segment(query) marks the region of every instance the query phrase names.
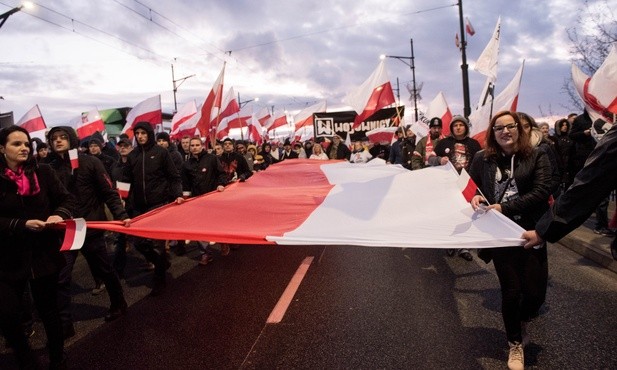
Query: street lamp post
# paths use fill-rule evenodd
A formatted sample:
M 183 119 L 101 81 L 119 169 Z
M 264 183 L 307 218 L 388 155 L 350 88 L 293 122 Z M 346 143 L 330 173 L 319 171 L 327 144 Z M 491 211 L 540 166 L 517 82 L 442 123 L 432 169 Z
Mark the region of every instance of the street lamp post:
M 179 79 L 175 79 L 173 62 L 171 65 L 172 77 L 173 88 L 174 106 L 174 113 L 176 113 L 178 109 L 177 104 L 176 94 L 178 89 L 183 82 L 187 80 L 187 79 L 195 76 L 195 74 L 183 77 Z
M 21 5 L 19 6 L 14 8 L 0 15 L 0 28 L 1 28 L 8 18 L 8 17 L 17 12 L 21 10 L 24 6 L 25 5 Z
M 461 66 L 462 72 L 463 94 L 464 102 L 464 115 L 467 119 L 471 113 L 469 90 L 468 67 L 466 57 L 466 47 L 465 30 L 463 18 L 463 9 L 462 0 L 459 0 L 457 4 L 459 8 L 459 17 L 461 40 L 461 50 L 462 62 Z
M 418 94 L 416 86 L 415 69 L 415 61 L 413 45 L 413 39 L 410 39 L 411 57 L 402 56 L 398 56 L 384 55 L 384 57 L 397 59 L 410 67 L 412 73 L 413 95 L 414 108 L 415 116 L 415 120 L 418 121 L 418 117 L 417 98 Z

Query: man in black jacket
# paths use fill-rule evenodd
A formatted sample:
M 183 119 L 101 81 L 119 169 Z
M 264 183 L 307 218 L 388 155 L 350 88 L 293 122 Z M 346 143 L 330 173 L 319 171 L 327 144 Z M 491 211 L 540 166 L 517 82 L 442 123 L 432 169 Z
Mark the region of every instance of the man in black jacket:
M 134 134 L 138 146 L 128 155 L 128 163 L 124 171 L 123 182 L 131 183 L 127 206 L 133 217 L 142 214 L 171 202 L 175 202 L 179 204 L 183 202 L 181 178 L 168 150 L 156 144 L 154 131 L 149 122 L 138 122 L 134 128 Z M 150 262 L 155 266 L 154 273 L 153 286 L 150 296 L 161 295 L 166 285 L 166 272 L 170 265 L 165 250 L 164 241 L 140 238 L 136 238 L 134 245 L 144 256 Z
M 69 154 L 69 150 L 78 148 L 79 142 L 76 133 L 70 126 L 58 126 L 51 129 L 48 134 L 47 138 L 52 150 L 50 154 L 50 163 L 69 192 L 77 198 L 77 207 L 74 216 L 84 218 L 89 221 L 103 221 L 107 220 L 104 207 L 108 207 L 115 219 L 124 221 L 127 227 L 130 223 L 130 219 L 123 207 L 117 192 L 113 189 L 109 175 L 100 160 L 93 156 L 79 154 L 77 162 L 77 167 L 73 169 Z M 94 276 L 100 278 L 106 286 L 110 299 L 110 309 L 104 320 L 109 321 L 115 320 L 127 310 L 127 305 L 119 279 L 108 260 L 103 230 L 89 230 L 81 250 Z M 60 271 L 58 286 L 59 306 L 65 334 L 65 338 L 74 335 L 71 310 L 71 284 L 73 267 L 77 256 L 77 251 L 63 252 L 67 265 Z
M 238 181 L 243 182 L 253 175 L 244 156 L 234 150 L 234 144 L 232 138 L 225 138 L 223 141 L 223 152 L 220 157 L 221 163 L 227 175 L 226 182 Z M 297 152 L 296 157 L 297 159 Z
M 536 224 L 536 230 L 526 231 L 522 237 L 527 240 L 524 247 L 529 249 L 545 240 L 554 243 L 581 225 L 594 211 L 598 204 L 604 200 L 617 186 L 617 135 L 617 128 L 614 124 L 611 129 L 606 133 L 589 156 L 584 166 L 577 174 L 572 185 L 555 202 L 552 206 Z M 617 239 L 614 239 L 611 245 L 611 251 L 613 258 L 617 261 Z

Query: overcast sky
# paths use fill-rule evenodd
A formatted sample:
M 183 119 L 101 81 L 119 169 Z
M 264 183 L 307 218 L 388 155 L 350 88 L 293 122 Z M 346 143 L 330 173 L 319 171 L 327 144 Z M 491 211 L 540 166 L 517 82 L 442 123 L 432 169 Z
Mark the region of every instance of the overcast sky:
M 442 90 L 454 114 L 463 112 L 461 55 L 454 42 L 459 26 L 458 8 L 453 0 L 346 0 L 342 1 L 292 0 L 175 0 L 39 0 L 34 8 L 13 14 L 0 29 L 0 97 L 0 112 L 13 111 L 16 121 L 37 103 L 49 125 L 65 123 L 83 111 L 131 106 L 160 93 L 164 112 L 171 112 L 174 108 L 171 68 L 173 62 L 176 79 L 194 74 L 178 88 L 178 106 L 194 98 L 200 105 L 226 61 L 225 85 L 234 87 L 244 101 L 259 96 L 256 107 L 267 106 L 295 111 L 326 98 L 329 108 L 341 108 L 343 97 L 367 78 L 377 66 L 381 54 L 410 56 L 410 37 L 414 46 L 416 83 L 423 86 L 419 108 L 423 108 Z M 522 62 L 526 59 L 518 108 L 534 116 L 567 114 L 570 110 L 567 96 L 561 90 L 564 80 L 570 76 L 569 42 L 565 30 L 574 25 L 583 2 L 569 0 L 484 0 L 464 0 L 463 9 L 477 33 L 467 39 L 471 105 L 477 102 L 485 77 L 473 70 L 474 62 L 489 41 L 498 17 L 502 17 L 497 93 L 509 82 Z M 387 59 L 387 70 L 395 87 L 397 76 L 401 84 L 401 101 L 410 106 L 406 84 L 412 80 L 410 68 L 398 59 Z M 15 0 L 0 0 L 0 14 L 20 4 Z

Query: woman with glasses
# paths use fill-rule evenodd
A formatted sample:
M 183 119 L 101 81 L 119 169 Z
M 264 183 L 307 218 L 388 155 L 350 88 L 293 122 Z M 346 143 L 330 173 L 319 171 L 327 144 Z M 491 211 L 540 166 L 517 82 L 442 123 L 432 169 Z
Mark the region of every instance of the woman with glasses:
M 528 134 L 523 128 L 518 115 L 513 112 L 501 111 L 492 118 L 487 131 L 485 149 L 475 154 L 470 169 L 470 175 L 482 192 L 472 198 L 471 203 L 474 210 L 485 206 L 503 214 L 526 230 L 534 229 L 535 224 L 548 208 L 550 189 L 551 168 L 546 153 L 532 147 Z M 529 340 L 525 330 L 527 322 L 537 316 L 539 310 L 545 299 L 548 274 L 547 254 L 545 244 L 526 250 L 520 246 L 488 249 L 481 256 L 487 263 L 492 258 L 500 284 L 502 297 L 502 315 L 509 347 L 508 368 L 513 369 L 524 369 L 523 347 Z

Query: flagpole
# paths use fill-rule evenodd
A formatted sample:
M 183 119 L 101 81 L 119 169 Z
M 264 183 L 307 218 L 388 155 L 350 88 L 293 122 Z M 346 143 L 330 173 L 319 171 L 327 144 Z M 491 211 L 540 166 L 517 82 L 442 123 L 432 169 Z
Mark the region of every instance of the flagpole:
M 462 0 L 459 0 L 457 4 L 459 8 L 459 17 L 461 37 L 461 52 L 462 62 L 461 66 L 462 74 L 463 91 L 464 107 L 464 115 L 467 119 L 471 113 L 469 91 L 468 66 L 466 56 L 466 47 L 465 32 L 463 16 L 463 7 Z

